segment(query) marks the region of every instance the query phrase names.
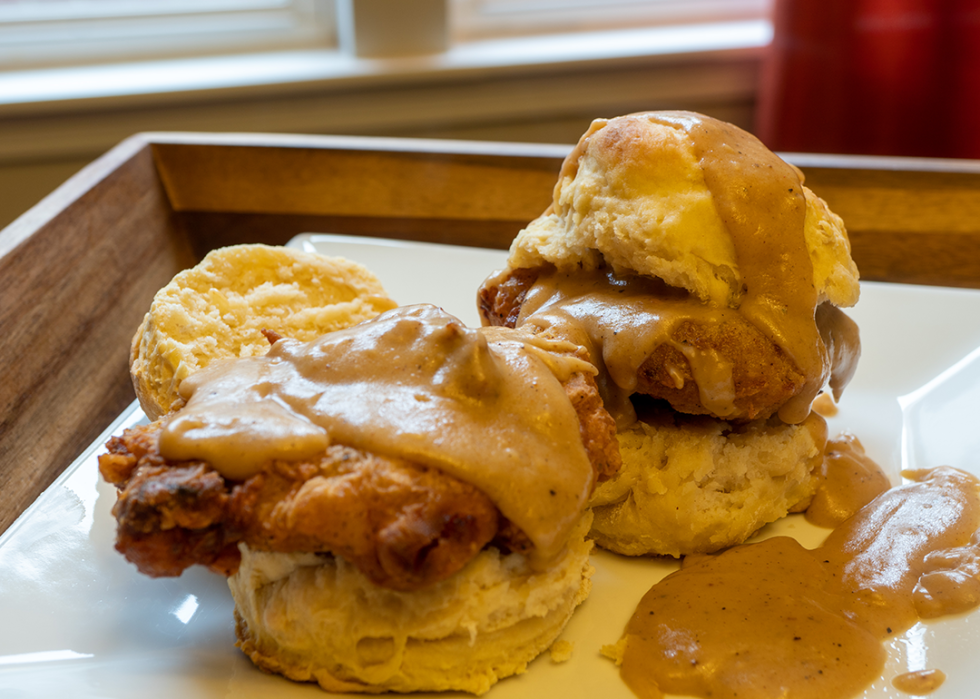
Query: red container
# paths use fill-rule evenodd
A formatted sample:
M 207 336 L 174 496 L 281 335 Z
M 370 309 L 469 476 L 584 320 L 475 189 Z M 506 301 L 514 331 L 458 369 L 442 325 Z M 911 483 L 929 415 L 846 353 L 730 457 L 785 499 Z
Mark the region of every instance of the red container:
M 980 0 L 775 0 L 773 45 L 762 76 L 756 133 L 771 149 L 784 151 L 969 158 L 980 158 Z

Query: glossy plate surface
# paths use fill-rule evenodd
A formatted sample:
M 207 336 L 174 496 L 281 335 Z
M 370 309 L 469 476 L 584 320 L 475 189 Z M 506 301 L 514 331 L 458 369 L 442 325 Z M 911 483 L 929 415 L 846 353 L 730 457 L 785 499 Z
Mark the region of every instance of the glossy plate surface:
M 42 697 L 180 699 L 323 697 L 321 690 L 261 673 L 235 648 L 231 601 L 224 579 L 196 569 L 176 579 L 153 580 L 140 575 L 113 549 L 114 523 L 110 512 L 116 493 L 98 478 L 96 460 L 104 438 L 92 446 L 0 539 L 0 697 L 15 699 Z M 831 434 L 846 430 L 855 433 L 897 484 L 901 468 L 948 464 L 980 474 L 980 292 L 868 283 L 851 315 L 861 326 L 864 357 L 831 425 Z M 593 594 L 573 618 L 562 637 L 575 645 L 571 660 L 556 665 L 546 655 L 533 663 L 525 675 L 500 682 L 487 696 L 516 699 L 549 696 L 631 698 L 612 663 L 599 656 L 599 646 L 616 641 L 641 594 L 676 565 L 657 560 L 632 560 L 597 552 Z M 478 324 L 474 292 L 482 280 L 505 262 L 506 252 L 335 236 L 302 236 L 291 244 L 360 261 L 377 274 L 391 296 L 404 305 L 432 301 L 471 325 Z M 890 660 L 883 677 L 865 692 L 867 697 L 907 697 L 890 686 L 892 676 L 911 670 L 938 668 L 947 674 L 947 681 L 932 697 L 974 699 L 980 678 L 974 650 L 980 646 L 980 613 L 918 625 L 888 645 Z M 826 533 L 795 515 L 765 529 L 760 536 L 787 534 L 815 547 Z M 142 418 L 135 406 L 110 427 L 105 437 Z

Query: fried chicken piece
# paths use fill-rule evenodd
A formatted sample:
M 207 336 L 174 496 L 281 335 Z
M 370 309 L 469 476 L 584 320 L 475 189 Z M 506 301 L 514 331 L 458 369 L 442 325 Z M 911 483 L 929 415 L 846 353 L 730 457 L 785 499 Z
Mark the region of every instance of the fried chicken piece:
M 804 378 L 786 353 L 747 322 L 726 322 L 716 325 L 702 324 L 686 321 L 677 325 L 671 337 L 674 341 L 701 351 L 714 351 L 723 360 L 731 363 L 735 413 L 726 417 L 734 422 L 768 418 L 803 388 Z M 636 392 L 668 401 L 675 410 L 685 413 L 711 415 L 712 411 L 704 406 L 688 360 L 675 346 L 663 344 L 640 366 Z
M 518 268 L 497 279 L 492 278 L 482 285 L 478 291 L 478 309 L 486 325 L 514 328 L 527 293 L 539 276 L 539 270 Z
M 228 532 L 221 524 L 202 529 L 175 528 L 141 533 L 127 527 L 120 527 L 117 533 L 116 549 L 120 552 L 143 573 L 155 577 L 177 577 L 191 564 L 197 563 L 205 566 L 213 572 L 227 576 L 234 574 L 239 567 L 241 555 L 236 542 L 228 540 Z
M 153 577 L 177 575 L 195 563 L 227 575 L 236 571 L 240 558 L 237 543 L 264 551 L 329 553 L 343 557 L 378 585 L 399 590 L 413 590 L 453 575 L 490 542 L 507 551 L 529 551 L 532 545 L 525 534 L 502 516 L 487 496 L 475 487 L 437 470 L 403 460 L 383 457 L 341 445 L 330 446 L 319 460 L 269 462 L 259 473 L 242 482 L 228 481 L 206 463 L 198 461 L 170 463 L 160 455 L 158 445 L 161 422 L 130 429 L 107 443 L 108 452 L 99 457 L 100 473 L 120 490 L 113 512 L 118 522 L 117 549 L 142 572 Z M 593 377 L 575 373 L 566 384 L 566 391 L 579 416 L 581 437 L 599 479 L 610 477 L 621 464 L 614 422 L 604 408 Z
M 105 479 L 121 488 L 120 496 L 111 511 L 118 521 L 116 548 L 142 572 L 155 577 L 180 575 L 189 562 L 201 564 L 220 574 L 231 575 L 237 568 L 240 557 L 234 533 L 224 525 L 229 498 L 227 485 L 220 475 L 201 462 L 189 462 L 176 467 L 167 463 L 157 452 L 158 431 L 151 426 L 139 426 L 126 431 L 121 437 L 112 437 L 107 445 L 109 452 L 99 457 L 100 471 Z
M 703 405 L 699 388 L 688 360 L 675 345 L 686 345 L 700 352 L 716 353 L 720 359 L 731 364 L 735 412 L 721 417 L 735 421 L 746 421 L 770 417 L 787 401 L 801 390 L 805 380 L 793 361 L 782 349 L 747 321 L 731 320 L 715 324 L 686 320 L 677 324 L 671 335 L 672 344 L 660 344 L 641 365 L 637 373 L 636 393 L 668 401 L 675 410 L 686 413 L 712 415 L 712 411 Z M 484 322 L 489 325 L 516 326 L 523 302 L 543 270 L 516 269 L 506 274 L 490 278 L 478 291 L 478 305 Z
M 117 548 L 144 573 L 153 577 L 178 575 L 190 565 L 201 564 L 224 574 L 233 573 L 239 561 L 238 541 L 260 551 L 332 553 L 344 557 L 378 585 L 406 591 L 451 576 L 498 533 L 499 513 L 487 497 L 474 487 L 437 470 L 340 446 L 331 446 L 319 461 L 271 462 L 260 473 L 241 483 L 230 482 L 202 461 L 165 464 L 156 447 L 161 423 L 131 429 L 108 443 L 109 453 L 100 457 L 100 472 L 121 489 L 113 512 L 118 522 Z
M 244 530 L 243 539 L 252 549 L 282 552 L 329 552 L 339 555 L 362 571 L 373 583 L 393 589 L 410 590 L 449 577 L 469 561 L 497 534 L 499 514 L 492 502 L 478 489 L 436 469 L 375 455 L 344 446 L 331 446 L 318 464 L 275 461 L 260 474 L 233 488 L 233 510 Z
M 617 430 L 615 421 L 605 409 L 594 378 L 585 374 L 575 374 L 565 384 L 566 392 L 579 417 L 581 438 L 600 482 L 613 476 L 619 471 L 622 461 L 616 434 Z

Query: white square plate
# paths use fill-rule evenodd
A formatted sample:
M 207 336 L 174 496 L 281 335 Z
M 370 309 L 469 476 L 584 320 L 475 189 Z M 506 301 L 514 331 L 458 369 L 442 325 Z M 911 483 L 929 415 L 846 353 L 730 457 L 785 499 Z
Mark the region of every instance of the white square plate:
M 234 646 L 232 604 L 224 579 L 201 570 L 190 570 L 180 578 L 155 580 L 142 576 L 113 549 L 115 523 L 110 513 L 116 491 L 98 478 L 96 458 L 108 436 L 143 418 L 134 405 L 43 494 L 0 539 L 0 695 L 6 699 L 42 697 L 180 699 L 323 697 L 321 690 L 261 673 Z M 863 356 L 856 377 L 844 395 L 838 416 L 830 420 L 831 432 L 852 431 L 897 484 L 901 468 L 947 464 L 980 474 L 980 295 L 976 291 L 866 283 L 860 304 L 849 312 L 862 328 Z M 631 698 L 614 665 L 599 656 L 599 646 L 616 641 L 643 592 L 677 566 L 660 560 L 627 559 L 598 551 L 592 595 L 574 616 L 562 637 L 575 645 L 572 659 L 555 664 L 546 655 L 534 662 L 525 675 L 503 681 L 490 691 L 496 699 L 526 699 L 551 696 Z M 402 304 L 434 302 L 472 326 L 478 323 L 474 294 L 482 280 L 505 262 L 506 252 L 449 246 L 310 234 L 296 239 L 290 245 L 357 260 L 376 273 L 392 297 Z M 933 698 L 974 699 L 980 679 L 975 649 L 980 648 L 980 614 L 974 613 L 917 625 L 887 645 L 890 658 L 883 677 L 864 693 L 869 697 L 907 697 L 891 687 L 891 677 L 910 670 L 939 667 L 949 677 Z M 827 533 L 793 516 L 763 530 L 761 537 L 785 533 L 812 547 Z

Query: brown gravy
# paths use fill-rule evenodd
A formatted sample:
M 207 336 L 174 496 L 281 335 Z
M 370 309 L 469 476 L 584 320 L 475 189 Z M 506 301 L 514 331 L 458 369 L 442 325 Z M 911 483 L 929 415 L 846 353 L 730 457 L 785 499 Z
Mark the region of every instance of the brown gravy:
M 655 279 L 636 276 L 624 278 L 610 272 L 578 273 L 569 274 L 555 273 L 543 275 L 526 295 L 518 322 L 519 326 L 543 330 L 587 348 L 600 372 L 598 379 L 607 408 L 621 426 L 627 426 L 637 419 L 628 398 L 635 391 L 638 369 L 659 345 L 666 343 L 676 346 L 684 353 L 697 383 L 702 404 L 720 416 L 726 416 L 735 410 L 731 364 L 724 361 L 714 353 L 700 352 L 688 345 L 681 345 L 672 339 L 672 330 L 683 320 L 692 319 L 702 323 L 715 323 L 738 313 L 730 309 L 716 309 L 703 304 L 683 290 L 670 287 Z
M 971 610 L 980 603 L 980 480 L 950 467 L 905 474 L 913 481 L 885 492 L 832 532 L 823 546 L 810 551 L 785 536 L 736 547 L 716 556 L 690 557 L 681 569 L 654 586 L 643 598 L 628 625 L 619 649 L 623 679 L 639 697 L 661 697 L 665 693 L 718 698 L 791 696 L 797 699 L 854 696 L 881 674 L 885 657 L 882 641 L 904 632 L 918 620 Z
M 745 292 L 738 306 L 738 311 L 792 357 L 807 380 L 803 390 L 780 409 L 779 416 L 785 423 L 800 424 L 810 412 L 810 405 L 830 376 L 827 350 L 814 323 L 817 301 L 811 262 L 803 234 L 806 208 L 800 172 L 783 161 L 755 138 L 725 122 L 704 120 L 684 113 L 660 116 L 661 122 L 683 128 L 692 137 L 706 183 L 733 241 Z M 786 231 L 799 231 L 798 235 L 787 235 Z
M 827 442 L 823 463 L 815 470 L 818 481 L 817 491 L 805 513 L 806 520 L 817 526 L 832 528 L 848 519 L 890 487 L 890 481 L 880 466 L 867 456 L 862 444 L 854 435 L 845 434 Z
M 929 694 L 936 690 L 945 682 L 946 676 L 941 670 L 932 669 L 906 673 L 896 676 L 892 681 L 892 685 L 900 691 L 913 695 L 920 696 Z
M 826 393 L 820 393 L 810 408 L 815 412 L 824 417 L 833 417 L 837 415 L 839 410 L 832 397 Z
M 525 296 L 517 325 L 566 339 L 587 349 L 599 371 L 598 381 L 607 408 L 623 428 L 637 419 L 628 398 L 635 392 L 639 368 L 658 346 L 666 344 L 674 347 L 684 355 L 698 388 L 700 403 L 716 417 L 727 418 L 736 410 L 732 363 L 713 350 L 702 350 L 673 339 L 674 329 L 687 320 L 702 326 L 719 325 L 738 316 L 741 311 L 704 304 L 684 290 L 668 286 L 658 279 L 639 276 L 619 276 L 609 270 L 566 273 L 552 271 L 541 275 Z M 831 387 L 840 392 L 853 374 L 860 346 L 855 324 L 842 312 L 825 304 L 812 322 L 828 354 Z
M 180 393 L 187 405 L 167 421 L 160 436 L 160 452 L 169 459 L 205 459 L 229 479 L 245 479 L 273 458 L 292 460 L 313 457 L 335 442 L 436 467 L 479 487 L 532 540 L 540 557 L 547 559 L 559 551 L 587 503 L 593 484 L 593 468 L 580 439 L 578 418 L 560 382 L 575 372 L 595 373 L 593 365 L 570 355 L 558 355 L 546 350 L 568 351 L 571 346 L 500 328 L 470 329 L 434 306 L 416 306 L 393 310 L 365 323 L 304 343 L 283 338 L 274 343 L 267 356 L 217 362 L 181 382 Z

